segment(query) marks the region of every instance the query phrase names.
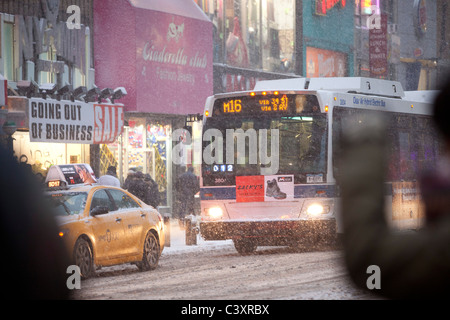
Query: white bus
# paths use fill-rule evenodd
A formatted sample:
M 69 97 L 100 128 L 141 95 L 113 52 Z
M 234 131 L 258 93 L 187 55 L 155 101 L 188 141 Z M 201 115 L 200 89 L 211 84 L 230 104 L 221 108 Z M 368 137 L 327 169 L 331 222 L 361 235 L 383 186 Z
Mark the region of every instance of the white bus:
M 219 94 L 207 98 L 203 122 L 203 158 L 201 178 L 201 215 L 199 225 L 200 233 L 205 240 L 221 240 L 232 239 L 237 250 L 243 254 L 252 252 L 261 245 L 284 245 L 306 241 L 333 241 L 342 230 L 339 218 L 339 190 L 335 178 L 339 173 L 337 162 L 342 128 L 348 126 L 364 126 L 364 119 L 374 112 L 382 112 L 389 123 L 390 162 L 386 193 L 389 219 L 396 228 L 419 228 L 424 215 L 418 188 L 418 177 L 421 171 L 435 165 L 442 148 L 431 120 L 432 104 L 436 91 L 404 92 L 399 82 L 359 77 L 355 78 L 305 78 L 263 81 L 257 83 L 254 91 Z

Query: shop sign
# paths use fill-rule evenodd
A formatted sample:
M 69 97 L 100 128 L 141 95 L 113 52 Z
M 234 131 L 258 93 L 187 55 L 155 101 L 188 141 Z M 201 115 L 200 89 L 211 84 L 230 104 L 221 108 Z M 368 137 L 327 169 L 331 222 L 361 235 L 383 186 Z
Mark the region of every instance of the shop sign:
M 370 76 L 378 78 L 387 77 L 388 65 L 387 35 L 387 15 L 382 13 L 381 16 L 381 28 L 371 28 L 369 31 L 369 56 Z
M 339 3 L 340 3 L 340 7 L 344 8 L 346 4 L 346 0 L 316 0 L 315 3 L 315 14 L 317 15 L 321 15 L 325 16 L 329 10 L 330 10 L 334 7 Z
M 307 73 L 307 77 L 343 77 L 347 75 L 347 65 L 346 63 L 347 59 L 347 55 L 343 53 L 329 50 L 319 49 L 320 48 L 307 47 L 306 51 Z
M 292 201 L 294 196 L 294 179 L 293 175 L 269 175 L 265 176 L 236 176 L 236 202 L 256 202 L 279 201 Z
M 212 38 L 209 22 L 153 11 L 141 10 L 136 13 L 136 20 L 140 27 L 136 29 L 137 59 L 136 91 L 138 92 L 138 106 L 145 106 L 146 110 L 138 110 L 162 113 L 183 114 L 200 112 L 206 98 L 213 93 L 212 62 Z
M 98 144 L 114 142 L 117 137 L 122 132 L 124 121 L 123 105 L 86 103 L 78 101 L 73 102 L 69 101 L 61 101 L 49 99 L 33 98 L 29 100 L 28 108 L 29 122 L 30 142 L 74 143 L 89 144 Z
M 22 65 L 23 59 L 28 60 L 33 60 L 35 56 L 48 52 L 50 47 L 54 46 L 59 54 L 64 60 L 72 63 L 77 67 L 84 71 L 86 61 L 85 48 L 86 26 L 82 26 L 78 29 L 68 29 L 66 21 L 61 21 L 57 22 L 58 12 L 57 7 L 54 15 L 45 10 L 45 18 L 18 15 L 16 21 L 19 31 L 19 66 Z M 49 61 L 37 59 L 37 70 L 42 71 L 61 73 L 64 66 L 64 62 Z M 59 1 L 54 2 L 59 6 Z

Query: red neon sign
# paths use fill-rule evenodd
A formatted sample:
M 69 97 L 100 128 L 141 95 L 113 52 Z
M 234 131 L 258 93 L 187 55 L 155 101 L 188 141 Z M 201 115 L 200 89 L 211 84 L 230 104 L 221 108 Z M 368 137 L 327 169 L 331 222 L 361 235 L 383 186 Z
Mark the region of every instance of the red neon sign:
M 339 3 L 340 3 L 341 8 L 345 7 L 346 4 L 346 0 L 316 0 L 315 7 L 315 14 L 320 15 L 326 15 L 328 11 L 334 7 Z

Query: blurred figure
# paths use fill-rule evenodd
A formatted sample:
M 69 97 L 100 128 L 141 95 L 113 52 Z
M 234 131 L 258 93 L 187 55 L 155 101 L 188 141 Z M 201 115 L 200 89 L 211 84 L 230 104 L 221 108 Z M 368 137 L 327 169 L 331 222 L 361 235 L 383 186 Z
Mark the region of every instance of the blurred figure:
M 135 170 L 129 169 L 128 172 L 127 176 L 122 187 L 127 190 L 128 190 L 130 182 L 133 180 L 136 173 Z
M 368 288 L 368 279 L 371 275 L 369 267 L 378 266 L 380 273 L 380 288 L 370 292 L 390 298 L 442 298 L 450 296 L 450 206 L 446 205 L 448 199 L 441 204 L 433 203 L 432 209 L 425 196 L 426 214 L 432 213 L 434 223 L 429 223 L 429 217 L 425 226 L 416 232 L 396 232 L 390 230 L 384 217 L 384 180 L 387 167 L 386 160 L 386 129 L 381 119 L 372 119 L 373 121 L 361 130 L 348 129 L 343 143 L 342 174 L 339 178 L 342 194 L 342 211 L 344 228 L 343 243 L 345 251 L 345 261 L 351 277 L 356 284 L 362 288 Z M 434 118 L 438 128 L 444 136 L 447 152 L 446 157 L 450 157 L 450 127 L 448 123 L 450 116 L 450 80 L 436 99 L 434 109 Z M 448 186 L 439 190 L 441 199 L 450 198 L 450 180 L 444 183 L 435 181 L 431 184 L 436 191 L 444 185 Z M 448 166 L 445 171 L 450 171 Z
M 145 202 L 155 208 L 159 205 L 160 201 L 160 197 L 158 184 L 151 178 L 150 173 L 149 175 L 148 173 L 144 175 L 144 180 L 148 185 L 148 190 L 147 197 Z
M 128 191 L 139 198 L 141 200 L 145 203 L 148 204 L 149 198 L 148 200 L 149 189 L 150 189 L 148 184 L 144 181 L 144 175 L 141 171 L 137 171 L 132 177 L 128 184 Z
M 100 177 L 97 182 L 102 185 L 106 185 L 120 187 L 120 182 L 118 178 L 117 179 L 116 167 L 114 166 L 109 166 L 107 170 L 106 174 Z
M 66 285 L 67 278 L 71 275 L 65 272 L 69 264 L 69 258 L 62 239 L 58 235 L 58 229 L 51 210 L 44 201 L 42 187 L 30 171 L 18 164 L 16 160 L 0 145 L 0 235 L 3 246 L 2 255 L 1 274 L 6 277 L 2 284 L 6 299 L 69 299 L 69 291 Z
M 176 184 L 177 198 L 179 202 L 179 208 L 178 217 L 182 226 L 183 222 L 186 215 L 195 215 L 194 206 L 195 208 L 195 194 L 200 191 L 199 181 L 197 177 L 194 173 L 194 169 L 191 165 L 188 170 L 179 176 Z

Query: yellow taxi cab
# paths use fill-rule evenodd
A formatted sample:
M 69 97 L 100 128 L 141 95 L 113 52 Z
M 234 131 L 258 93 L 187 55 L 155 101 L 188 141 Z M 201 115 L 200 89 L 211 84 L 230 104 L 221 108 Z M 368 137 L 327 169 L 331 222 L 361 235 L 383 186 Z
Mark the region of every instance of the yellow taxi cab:
M 59 228 L 59 235 L 64 239 L 74 264 L 79 266 L 82 278 L 90 278 L 98 267 L 127 263 L 135 263 L 141 271 L 151 270 L 157 267 L 160 256 L 164 248 L 165 231 L 163 219 L 156 209 L 146 204 L 127 191 L 117 187 L 97 184 L 92 170 L 88 164 L 73 164 L 52 166 L 47 175 L 46 182 L 48 189 L 46 196 L 52 206 Z M 93 180 L 86 181 L 86 174 Z

